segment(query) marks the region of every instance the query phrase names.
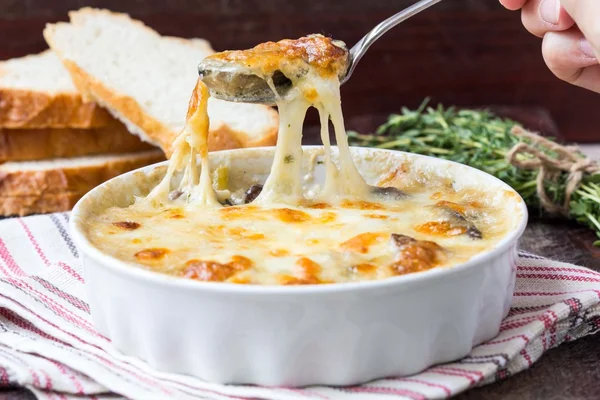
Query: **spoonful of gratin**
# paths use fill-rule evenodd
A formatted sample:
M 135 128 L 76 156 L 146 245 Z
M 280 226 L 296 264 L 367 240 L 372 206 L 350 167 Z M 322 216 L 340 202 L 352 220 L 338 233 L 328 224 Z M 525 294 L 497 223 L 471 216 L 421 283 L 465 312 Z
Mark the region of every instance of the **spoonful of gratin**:
M 371 45 L 391 28 L 435 4 L 442 0 L 421 0 L 380 23 L 349 50 L 344 42 L 339 41 L 316 34 L 296 40 L 285 40 L 263 43 L 250 50 L 240 51 L 227 51 L 215 54 L 204 59 L 198 66 L 199 74 L 213 97 L 228 101 L 251 103 L 259 103 L 273 105 L 277 103 L 278 98 L 286 97 L 293 88 L 298 79 L 302 79 L 309 71 L 309 66 L 318 68 L 324 78 L 337 75 L 341 84 L 349 80 L 356 66 Z

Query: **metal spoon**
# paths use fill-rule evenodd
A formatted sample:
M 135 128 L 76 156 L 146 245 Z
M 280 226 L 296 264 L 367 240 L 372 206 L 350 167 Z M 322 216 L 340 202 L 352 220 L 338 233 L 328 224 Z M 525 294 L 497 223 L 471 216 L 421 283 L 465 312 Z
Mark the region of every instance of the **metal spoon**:
M 250 70 L 246 71 L 237 63 L 234 68 L 226 62 L 209 58 L 199 63 L 198 70 L 201 78 L 208 88 L 212 97 L 229 101 L 249 103 L 258 103 L 271 105 L 275 104 L 275 95 L 264 79 L 254 74 Z M 441 1 L 442 0 L 421 0 L 411 6 L 383 21 L 368 33 L 349 50 L 348 65 L 346 71 L 340 78 L 341 85 L 348 81 L 360 60 L 371 45 L 385 33 L 400 23 Z M 282 97 L 292 88 L 292 82 L 278 70 L 272 78 L 278 94 Z M 341 41 L 338 45 L 348 51 L 346 45 Z

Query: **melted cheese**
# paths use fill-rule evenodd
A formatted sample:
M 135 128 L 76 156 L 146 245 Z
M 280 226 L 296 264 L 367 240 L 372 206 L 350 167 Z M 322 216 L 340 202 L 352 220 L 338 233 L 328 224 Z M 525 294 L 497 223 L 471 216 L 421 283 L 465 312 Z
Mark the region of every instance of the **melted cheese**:
M 434 191 L 439 193 L 442 189 L 419 188 L 411 193 L 408 199 L 378 203 L 349 201 L 340 206 L 309 202 L 302 206 L 278 204 L 267 207 L 254 204 L 217 208 L 206 208 L 168 204 L 158 210 L 141 207 L 113 208 L 91 219 L 88 236 L 95 245 L 118 259 L 162 273 L 196 279 L 210 276 L 190 274 L 189 263 L 209 262 L 227 265 L 237 257 L 243 257 L 252 261 L 252 266 L 246 269 L 230 269 L 231 274 L 224 278 L 224 282 L 273 285 L 284 284 L 347 282 L 381 279 L 436 267 L 448 267 L 468 260 L 475 255 L 494 246 L 512 226 L 509 217 L 500 202 L 492 204 L 485 201 L 477 207 L 469 206 L 473 198 L 484 199 L 491 196 L 483 192 L 443 190 L 443 199 L 465 206 L 465 214 L 483 234 L 483 239 L 474 239 L 465 233 L 457 235 L 456 230 L 465 231 L 464 225 L 436 208 L 440 200 L 430 198 Z M 303 257 L 321 266 L 319 270 L 308 280 L 297 264 Z M 419 241 L 417 246 L 398 247 L 392 238 L 394 234 L 406 235 Z M 448 224 L 451 228 L 446 230 L 422 229 L 423 225 L 429 223 Z M 423 242 L 435 242 L 441 249 L 439 255 L 431 254 L 431 246 L 419 244 Z M 218 280 L 224 276 L 216 274 L 210 279 Z
M 174 144 L 174 150 L 165 178 L 147 197 L 126 208 L 113 207 L 90 219 L 87 233 L 92 243 L 107 253 L 124 261 L 156 271 L 190 279 L 236 283 L 277 285 L 314 284 L 380 279 L 463 262 L 494 245 L 511 227 L 500 206 L 473 202 L 473 191 L 461 192 L 444 185 L 428 185 L 403 188 L 409 195 L 388 186 L 401 186 L 398 170 L 380 182 L 385 188 L 374 189 L 364 181 L 350 154 L 341 108 L 339 78 L 345 68 L 347 55 L 329 39 L 318 35 L 298 40 L 264 44 L 246 52 L 226 52 L 212 56 L 236 63 L 242 63 L 269 82 L 274 71 L 282 71 L 294 84 L 285 97 L 276 99 L 280 117 L 279 135 L 271 171 L 258 197 L 249 203 L 223 208 L 211 183 L 207 153 L 208 117 L 206 111 L 208 92 L 200 80 L 192 95 L 186 125 Z M 321 188 L 309 191 L 305 190 L 306 173 L 303 169 L 302 127 L 307 109 L 311 106 L 317 108 L 320 116 L 326 178 Z M 338 150 L 336 164 L 329 140 L 329 120 L 333 124 Z M 221 193 L 228 194 L 221 183 L 216 184 Z M 485 199 L 484 193 L 476 193 L 476 198 Z M 177 185 L 176 174 L 183 176 Z
M 185 194 L 189 203 L 194 203 L 201 207 L 220 207 L 216 194 L 212 187 L 208 159 L 208 143 L 209 121 L 207 110 L 208 96 L 208 91 L 202 81 L 198 80 L 190 101 L 185 127 L 177 138 L 173 146 L 174 150 L 169 162 L 167 173 L 162 181 L 146 198 L 139 202 L 140 206 L 147 206 L 151 208 L 157 208 L 173 199 L 175 193 L 179 196 Z M 185 168 L 185 172 L 178 189 L 172 193 L 171 189 L 171 183 L 174 173 Z M 198 176 L 197 160 L 198 156 L 201 161 L 200 176 Z
M 278 140 L 273 167 L 261 194 L 257 199 L 257 203 L 266 205 L 275 203 L 300 204 L 305 200 L 305 194 L 302 189 L 303 176 L 301 167 L 303 156 L 301 144 L 302 136 L 302 127 L 307 109 L 312 105 L 319 111 L 322 128 L 322 136 L 325 150 L 326 182 L 321 193 L 317 194 L 316 199 L 337 203 L 346 197 L 363 198 L 369 195 L 369 188 L 353 162 L 350 153 L 342 115 L 338 79 L 326 79 L 317 74 L 308 74 L 294 82 L 295 89 L 284 98 L 277 101 L 280 117 L 280 123 Z M 334 163 L 331 156 L 328 125 L 328 120 L 332 120 L 339 153 L 339 168 Z M 306 96 L 307 91 L 311 93 L 310 97 Z

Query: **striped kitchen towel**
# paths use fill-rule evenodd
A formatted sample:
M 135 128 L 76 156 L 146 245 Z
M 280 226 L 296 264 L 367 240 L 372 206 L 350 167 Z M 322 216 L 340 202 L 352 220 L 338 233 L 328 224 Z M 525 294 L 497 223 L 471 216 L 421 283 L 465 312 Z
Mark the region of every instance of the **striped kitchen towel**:
M 565 342 L 572 341 L 600 330 L 600 273 L 591 270 L 522 253 L 519 258 L 515 294 L 510 314 L 503 322 L 498 337 L 474 348 L 468 356 L 457 362 L 436 366 L 411 377 L 381 379 L 364 385 L 344 388 L 324 387 L 293 388 L 222 385 L 205 382 L 192 377 L 157 372 L 143 362 L 117 353 L 112 350 L 108 339 L 97 333 L 92 326 L 85 294 L 80 255 L 70 238 L 67 226 L 69 215 L 62 213 L 0 221 L 0 385 L 19 385 L 29 388 L 40 398 L 80 398 L 85 395 L 100 399 L 122 397 L 144 399 L 154 398 L 257 399 L 361 399 L 396 398 L 418 399 L 445 398 L 470 388 L 503 379 L 531 366 L 544 352 Z

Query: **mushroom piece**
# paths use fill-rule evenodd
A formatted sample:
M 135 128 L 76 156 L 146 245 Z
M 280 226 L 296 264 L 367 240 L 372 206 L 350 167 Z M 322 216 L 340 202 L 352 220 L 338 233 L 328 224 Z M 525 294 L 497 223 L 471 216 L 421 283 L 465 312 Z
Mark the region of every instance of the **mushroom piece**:
M 384 200 L 388 200 L 397 201 L 402 200 L 410 196 L 406 193 L 398 188 L 392 187 L 380 187 L 374 186 L 376 187 L 372 187 L 372 193 Z
M 168 198 L 170 201 L 174 201 L 180 197 L 183 193 L 183 191 L 179 190 L 174 190 L 169 193 Z
M 483 238 L 483 234 L 477 227 L 465 214 L 466 208 L 459 204 L 447 201 L 440 201 L 434 205 L 434 209 L 439 210 L 446 219 L 453 225 L 465 228 L 465 233 L 472 239 L 478 240 Z
M 245 193 L 244 200 L 244 204 L 246 204 L 250 203 L 256 199 L 262 191 L 263 187 L 263 186 L 259 184 L 255 184 L 250 187 Z

